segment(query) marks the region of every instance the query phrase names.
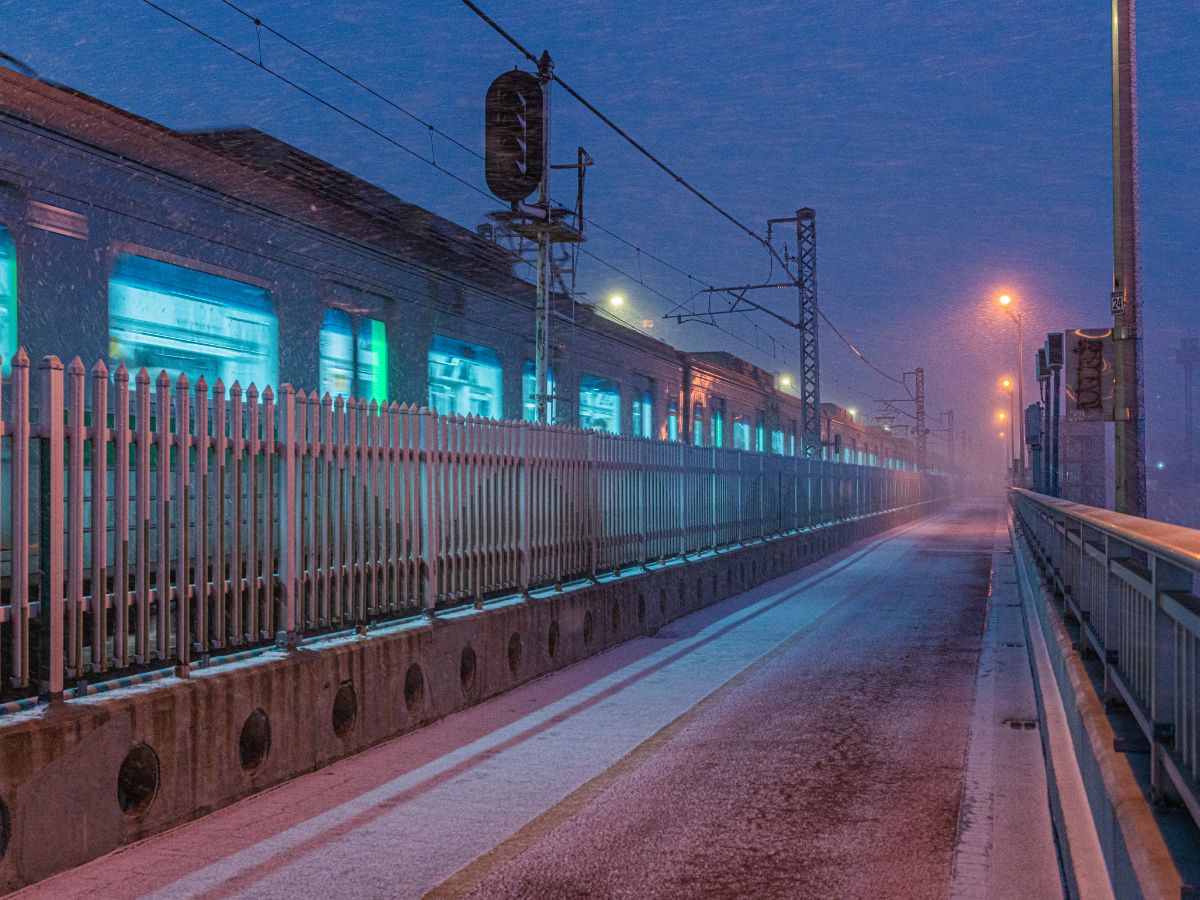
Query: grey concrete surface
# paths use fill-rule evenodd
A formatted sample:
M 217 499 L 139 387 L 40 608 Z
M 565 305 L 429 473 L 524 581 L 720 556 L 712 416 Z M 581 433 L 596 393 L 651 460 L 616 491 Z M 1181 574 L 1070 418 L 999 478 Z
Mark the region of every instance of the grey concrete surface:
M 21 896 L 33 897 L 405 897 L 425 894 L 524 897 L 594 896 L 944 897 L 949 887 L 980 639 L 983 628 L 997 506 L 963 506 L 897 530 L 669 624 L 652 637 L 637 639 L 418 730 L 36 885 Z

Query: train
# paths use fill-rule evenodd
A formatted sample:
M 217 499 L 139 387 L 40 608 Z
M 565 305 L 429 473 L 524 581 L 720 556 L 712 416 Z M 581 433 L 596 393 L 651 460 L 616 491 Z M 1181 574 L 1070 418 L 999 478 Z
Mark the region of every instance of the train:
M 513 419 L 534 418 L 533 286 L 518 275 L 515 255 L 486 236 L 436 215 L 257 129 L 179 132 L 63 86 L 0 67 L 0 346 L 5 374 L 19 345 L 36 361 L 48 355 L 186 375 L 229 386 L 290 384 L 327 393 L 422 405 L 446 413 Z M 554 423 L 650 438 L 784 455 L 800 453 L 801 400 L 774 375 L 728 352 L 686 352 L 601 315 L 590 305 L 560 296 L 553 314 L 549 410 Z M 890 469 L 918 469 L 916 447 L 886 426 L 867 424 L 839 405 L 824 403 L 821 410 L 821 458 Z

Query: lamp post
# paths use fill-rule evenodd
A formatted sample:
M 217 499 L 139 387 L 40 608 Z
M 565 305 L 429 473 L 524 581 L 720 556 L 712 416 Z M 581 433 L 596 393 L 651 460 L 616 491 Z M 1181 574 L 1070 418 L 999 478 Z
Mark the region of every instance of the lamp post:
M 1017 326 L 1017 395 L 1018 407 L 1021 411 L 1017 423 L 1019 430 L 1019 456 L 1020 462 L 1018 475 L 1019 483 L 1025 484 L 1026 462 L 1026 453 L 1024 412 L 1025 408 L 1023 386 L 1024 367 L 1023 360 L 1022 318 L 1019 312 L 1012 308 L 1015 304 L 1012 296 L 1008 294 L 1003 294 L 998 297 L 998 302 L 1004 310 Z
M 1015 470 L 1017 459 L 1015 444 L 1015 429 L 1017 425 L 1013 384 L 1012 378 L 1005 377 L 1000 380 L 1001 390 L 1008 394 L 1010 401 L 1009 422 L 1010 454 L 1008 466 L 1014 480 L 1019 476 Z

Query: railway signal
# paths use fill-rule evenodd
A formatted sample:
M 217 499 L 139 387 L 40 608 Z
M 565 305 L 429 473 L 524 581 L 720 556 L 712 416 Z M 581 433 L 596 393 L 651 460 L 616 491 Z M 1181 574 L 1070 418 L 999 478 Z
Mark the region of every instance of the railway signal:
M 518 205 L 541 186 L 545 167 L 546 135 L 544 108 L 544 85 L 538 75 L 514 69 L 498 76 L 490 85 L 485 98 L 486 132 L 485 174 L 488 187 L 498 198 Z

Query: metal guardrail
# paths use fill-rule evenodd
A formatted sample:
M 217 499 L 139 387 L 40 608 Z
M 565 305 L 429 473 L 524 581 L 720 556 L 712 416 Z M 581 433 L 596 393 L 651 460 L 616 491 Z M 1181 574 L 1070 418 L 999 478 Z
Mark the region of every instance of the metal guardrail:
M 1017 520 L 1042 570 L 1080 630 L 1081 644 L 1104 662 L 1104 699 L 1119 699 L 1127 705 L 1151 745 L 1151 787 L 1156 797 L 1181 798 L 1195 821 L 1200 825 L 1200 598 L 1196 595 L 1200 574 L 1200 531 L 1058 500 L 1022 489 L 1010 493 Z
M 46 357 L 38 366 L 32 404 L 30 361 L 21 351 L 13 359 L 0 429 L 0 516 L 10 527 L 0 611 L 0 677 L 8 693 L 60 695 L 65 685 L 171 666 L 185 667 L 279 639 L 291 647 L 299 637 L 358 627 L 427 609 L 519 592 L 896 509 L 945 496 L 951 485 L 944 477 L 473 417 L 446 416 L 421 408 L 280 390 L 246 388 L 127 372 Z

